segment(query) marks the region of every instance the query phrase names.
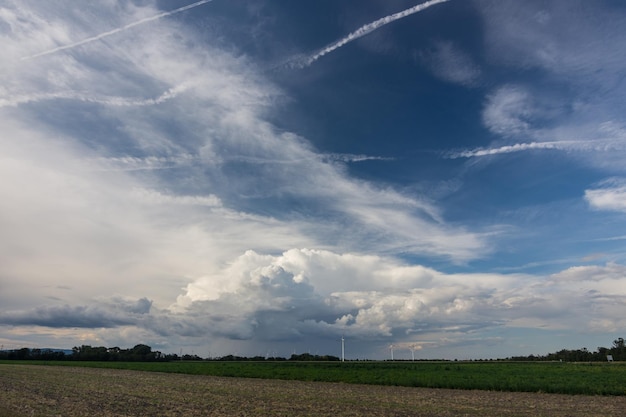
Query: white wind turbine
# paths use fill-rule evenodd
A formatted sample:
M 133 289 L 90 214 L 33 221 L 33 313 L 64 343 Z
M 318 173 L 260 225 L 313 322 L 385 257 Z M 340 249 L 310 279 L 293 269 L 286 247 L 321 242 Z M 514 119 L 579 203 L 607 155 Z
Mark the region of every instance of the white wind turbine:
M 345 349 L 344 342 L 345 340 L 343 335 L 342 334 L 341 341 L 341 361 L 344 362 L 345 360 Z

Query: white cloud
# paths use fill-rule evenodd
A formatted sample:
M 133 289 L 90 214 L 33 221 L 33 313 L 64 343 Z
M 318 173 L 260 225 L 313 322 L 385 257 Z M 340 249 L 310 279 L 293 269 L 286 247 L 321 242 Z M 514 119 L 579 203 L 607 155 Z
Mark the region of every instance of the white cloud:
M 604 186 L 600 188 L 585 190 L 585 199 L 593 209 L 613 211 L 626 212 L 626 182 L 622 179 L 614 179 L 612 180 L 608 180 L 603 183 Z
M 268 121 L 285 98 L 245 56 L 228 52 L 201 41 L 174 19 L 133 26 L 127 26 L 160 13 L 152 3 L 97 2 L 78 9 L 60 1 L 6 1 L 0 9 L 2 32 L 0 106 L 3 133 L 0 139 L 0 273 L 2 320 L 25 325 L 11 334 L 24 341 L 28 332 L 105 343 L 136 335 L 172 349 L 189 338 L 282 340 L 349 335 L 411 344 L 415 337 L 439 341 L 451 336 L 467 340 L 469 333 L 516 326 L 593 330 L 596 323 L 611 317 L 615 326 L 623 324 L 617 305 L 623 295 L 609 292 L 609 282 L 620 285 L 620 265 L 581 269 L 550 276 L 446 273 L 397 261 L 396 255 L 432 256 L 460 264 L 489 252 L 488 236 L 448 222 L 438 204 L 418 196 L 350 177 L 344 163 L 379 158 L 363 155 L 318 153 L 298 132 L 282 132 Z M 467 156 L 541 148 L 564 149 L 598 145 L 599 130 L 616 150 L 624 136 L 618 116 L 585 122 L 590 141 L 568 142 L 579 125 L 540 130 L 533 124 L 546 102 L 538 91 L 511 84 L 493 90 L 483 112 L 484 123 L 491 132 L 506 137 L 529 134 L 529 142 L 472 151 Z M 470 59 L 453 44 L 441 43 L 432 58 L 441 78 L 470 86 L 480 76 Z M 593 207 L 619 209 L 621 185 L 589 190 L 587 199 Z M 54 322 L 79 326 L 79 315 L 110 327 L 106 330 L 53 329 Z M 585 101 L 573 114 L 577 115 L 594 102 Z M 96 35 L 127 27 L 104 38 Z
M 624 32 L 620 29 L 626 20 L 626 16 L 620 8 L 581 1 L 558 0 L 549 2 L 535 1 L 520 2 L 504 0 L 474 2 L 475 7 L 483 17 L 486 64 L 494 71 L 494 79 L 502 75 L 508 80 L 513 80 L 491 92 L 487 97 L 483 117 L 484 126 L 501 139 L 493 146 L 469 152 L 474 156 L 513 152 L 530 149 L 556 149 L 564 151 L 576 151 L 567 155 L 576 161 L 594 168 L 615 172 L 623 170 L 624 145 L 623 124 L 623 105 L 624 85 L 621 81 L 624 64 Z M 517 143 L 510 143 L 514 137 Z
M 217 50 L 180 48 L 178 37 L 191 35 L 174 26 L 169 28 L 176 36 L 163 29 L 168 22 L 160 22 L 160 32 L 151 31 L 149 25 L 132 29 L 132 37 L 116 33 L 117 44 L 102 46 L 95 39 L 82 53 L 88 53 L 114 71 L 100 71 L 97 67 L 87 68 L 74 59 L 66 58 L 65 51 L 35 59 L 49 61 L 50 71 L 59 72 L 58 82 L 28 78 L 20 84 L 20 93 L 5 100 L 15 105 L 41 103 L 41 96 L 50 98 L 48 105 L 53 106 L 55 94 L 61 94 L 65 99 L 74 97 L 95 105 L 94 110 L 105 123 L 115 124 L 123 139 L 138 151 L 136 155 L 119 155 L 114 143 L 97 143 L 109 155 L 93 158 L 97 170 L 99 166 L 131 170 L 157 170 L 163 168 L 174 168 L 204 179 L 206 185 L 188 184 L 192 195 L 201 195 L 199 188 L 208 188 L 211 195 L 232 204 L 243 195 L 258 198 L 293 196 L 311 201 L 318 199 L 350 230 L 364 229 L 372 236 L 388 236 L 391 243 L 395 234 L 403 249 L 430 252 L 464 260 L 485 249 L 478 235 L 433 223 L 428 217 L 441 218 L 429 204 L 387 189 L 380 190 L 369 184 L 352 180 L 341 169 L 314 152 L 302 138 L 290 133 L 279 133 L 262 119 L 279 95 L 275 88 L 254 74 L 246 62 Z M 135 96 L 157 95 L 157 99 L 124 98 L 121 91 L 130 91 Z M 45 86 L 44 92 L 30 93 L 22 91 L 36 84 Z M 161 100 L 163 93 L 145 93 L 157 90 L 176 91 L 175 95 L 166 93 L 168 100 Z M 255 173 L 251 175 L 230 175 L 236 168 Z M 157 178 L 168 188 L 167 172 Z M 397 220 L 380 221 L 381 214 Z M 164 134 L 164 129 L 176 131 L 175 136 Z M 72 78 L 63 71 L 74 67 Z M 117 108 L 135 103 L 139 108 Z M 105 100 L 91 97 L 118 97 Z M 62 93 L 53 92 L 60 87 L 64 88 Z M 143 104 L 153 104 L 148 110 Z M 97 89 L 97 94 L 88 91 Z
M 188 165 L 200 162 L 200 157 L 189 154 L 183 154 L 174 156 L 159 156 L 137 157 L 130 156 L 114 157 L 98 157 L 84 160 L 84 170 L 105 171 L 127 171 L 146 170 L 169 169 Z
M 151 3 L 99 2 L 77 9 L 64 2 L 8 2 L 0 10 L 3 25 L 0 75 L 6 81 L 0 89 L 0 120 L 4 128 L 0 143 L 0 191 L 3 197 L 0 207 L 0 277 L 2 306 L 16 312 L 51 300 L 61 306 L 84 305 L 98 295 L 119 295 L 154 300 L 155 312 L 172 303 L 186 285 L 203 281 L 198 277 L 219 275 L 224 265 L 248 250 L 273 254 L 299 247 L 324 248 L 342 252 L 428 253 L 462 263 L 488 250 L 484 236 L 447 223 L 433 202 L 351 178 L 343 167 L 313 149 L 305 139 L 292 132 L 280 132 L 267 121 L 283 94 L 243 57 L 197 41 L 194 34 L 170 18 L 131 27 L 127 25 L 160 13 Z M 129 28 L 67 49 L 55 49 L 123 26 Z M 266 291 L 265 287 L 249 284 L 250 291 Z M 360 160 L 362 156 L 344 156 L 339 159 Z
M 227 340 L 253 340 L 241 354 L 259 354 L 254 346 L 268 346 L 285 341 L 296 344 L 334 340 L 343 335 L 350 340 L 368 340 L 379 344 L 392 343 L 404 349 L 417 344 L 431 356 L 450 344 L 468 345 L 476 338 L 489 339 L 488 335 L 518 328 L 597 333 L 617 331 L 625 325 L 621 307 L 626 299 L 626 266 L 616 264 L 572 267 L 548 276 L 524 274 L 449 274 L 416 265 L 409 265 L 387 257 L 306 249 L 291 249 L 279 255 L 269 255 L 248 251 L 220 270 L 191 282 L 171 308 L 157 308 L 146 298 L 101 298 L 92 300 L 89 306 L 75 305 L 44 306 L 27 310 L 15 309 L 0 315 L 1 324 L 24 324 L 36 334 L 42 331 L 36 325 L 58 326 L 58 333 L 75 340 L 84 337 L 89 340 L 118 345 L 124 334 L 141 335 L 143 342 L 172 351 L 180 344 L 203 345 L 215 349 Z M 107 328 L 87 332 L 89 320 Z M 85 326 L 84 330 L 69 332 L 66 326 Z M 82 317 L 79 323 L 76 312 Z
M 613 75 L 623 67 L 624 34 L 621 29 L 625 18 L 618 6 L 602 5 L 608 7 L 586 7 L 590 4 L 583 0 L 559 0 L 548 2 L 534 0 L 521 3 L 514 0 L 474 2 L 483 17 L 487 50 L 492 60 L 515 67 L 540 68 L 568 77 L 585 78 L 587 83 L 604 83 L 613 81 Z M 603 74 L 595 73 L 600 68 L 604 69 Z
M 230 329 L 238 329 L 237 334 L 252 338 L 272 339 L 285 333 L 302 338 L 314 336 L 323 338 L 344 334 L 354 337 L 386 338 L 398 332 L 406 334 L 417 328 L 442 328 L 460 320 L 468 327 L 485 327 L 484 318 L 470 312 L 479 304 L 475 297 L 483 298 L 492 286 L 508 287 L 513 281 L 503 276 L 447 276 L 429 268 L 405 265 L 389 258 L 355 254 L 339 254 L 327 251 L 300 249 L 292 249 L 279 256 L 262 255 L 250 251 L 240 257 L 220 273 L 200 279 L 187 287 L 186 292 L 173 307 L 182 321 L 189 315 L 204 314 L 208 317 L 221 317 L 220 322 L 226 320 Z M 280 331 L 267 323 L 281 322 Z
M 166 12 L 159 13 L 127 24 L 122 26 L 79 41 L 59 46 L 55 48 L 28 56 L 21 58 L 27 60 L 37 58 L 41 56 L 47 55 L 73 48 L 93 42 L 101 40 L 105 38 L 130 29 L 134 27 L 182 12 L 202 5 L 210 2 L 213 0 L 201 0 L 183 7 L 182 7 Z
M 455 83 L 467 86 L 474 86 L 477 82 L 481 75 L 481 69 L 473 60 L 470 56 L 463 51 L 451 41 L 439 41 L 435 43 L 432 51 L 422 52 L 419 56 L 431 70 L 435 76 L 449 82 Z
M 626 267 L 615 263 L 609 263 L 604 266 L 578 266 L 569 268 L 553 275 L 553 277 L 556 281 L 560 281 L 572 283 L 579 282 L 589 282 L 598 283 L 602 282 L 609 283 L 622 280 L 626 277 Z M 621 288 L 616 288 L 615 291 L 616 295 L 622 293 Z M 605 290 L 609 291 L 609 287 L 605 287 Z
M 452 326 L 462 333 L 483 328 L 511 327 L 584 328 L 592 332 L 594 324 L 602 318 L 589 309 L 591 305 L 619 321 L 623 321 L 610 305 L 603 305 L 602 298 L 626 296 L 610 290 L 618 281 L 626 279 L 623 266 L 617 265 L 572 268 L 550 277 L 525 275 L 473 274 L 446 274 L 419 266 L 409 266 L 387 258 L 309 250 L 291 250 L 279 256 L 260 255 L 253 252 L 246 253 L 219 274 L 203 278 L 187 287 L 186 295 L 180 298 L 176 308 L 182 312 L 198 303 L 209 312 L 230 305 L 225 312 L 231 318 L 240 316 L 240 325 L 247 325 L 249 337 L 256 338 L 255 329 L 262 328 L 266 313 L 271 312 L 273 321 L 280 317 L 293 334 L 345 335 L 378 339 L 383 338 L 410 341 L 413 334 L 438 334 Z M 241 305 L 230 304 L 235 293 Z
M 529 120 L 533 114 L 533 109 L 532 98 L 529 92 L 519 86 L 508 85 L 499 88 L 487 97 L 487 101 L 483 113 L 483 121 L 486 127 L 494 133 L 507 137 L 517 135 L 523 133 L 529 129 Z

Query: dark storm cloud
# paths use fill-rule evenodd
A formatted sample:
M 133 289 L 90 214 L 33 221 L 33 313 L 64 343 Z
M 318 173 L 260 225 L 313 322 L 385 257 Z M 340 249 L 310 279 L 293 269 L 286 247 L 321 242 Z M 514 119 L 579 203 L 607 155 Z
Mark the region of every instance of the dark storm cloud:
M 152 302 L 145 298 L 134 301 L 126 301 L 119 299 L 115 299 L 110 303 L 99 303 L 87 306 L 72 306 L 66 305 L 45 307 L 47 306 L 38 307 L 31 310 L 0 312 L 0 323 L 14 326 L 23 325 L 42 326 L 54 328 L 109 328 L 128 325 L 135 325 L 140 321 L 141 316 L 149 313 Z

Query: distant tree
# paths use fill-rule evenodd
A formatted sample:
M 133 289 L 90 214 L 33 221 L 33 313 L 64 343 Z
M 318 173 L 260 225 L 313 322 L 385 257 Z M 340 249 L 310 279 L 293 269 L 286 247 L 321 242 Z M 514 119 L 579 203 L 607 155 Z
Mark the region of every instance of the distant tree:
M 79 347 L 72 347 L 72 358 L 70 358 L 74 360 L 87 361 L 108 361 L 110 358 L 109 349 L 103 346 L 93 347 L 89 345 L 82 345 Z
M 626 344 L 625 340 L 621 337 L 613 341 L 613 346 L 610 350 L 610 354 L 613 355 L 614 360 L 619 361 L 621 361 L 626 360 Z
M 30 349 L 25 347 L 12 352 L 14 353 L 14 355 L 13 359 L 20 360 L 26 360 L 31 359 Z
M 225 361 L 235 361 L 243 359 L 231 354 L 228 355 L 224 356 L 220 358 L 220 360 Z
M 133 354 L 136 354 L 144 356 L 152 353 L 152 350 L 150 346 L 143 344 L 136 344 L 131 350 Z
M 329 355 L 312 355 L 309 353 L 305 353 L 301 354 L 292 354 L 289 360 L 292 361 L 338 361 L 341 360 L 337 357 Z
M 131 357 L 135 360 L 139 360 L 143 361 L 148 360 L 153 360 L 154 358 L 151 347 L 147 345 L 143 344 L 136 344 L 131 350 Z
M 597 361 L 603 361 L 607 360 L 607 356 L 611 353 L 609 353 L 609 349 L 605 347 L 599 347 L 598 346 L 597 351 L 594 355 L 594 360 Z
M 291 361 L 312 361 L 316 360 L 316 356 L 309 354 L 311 353 L 304 353 L 300 354 L 292 354 L 290 358 L 288 359 Z

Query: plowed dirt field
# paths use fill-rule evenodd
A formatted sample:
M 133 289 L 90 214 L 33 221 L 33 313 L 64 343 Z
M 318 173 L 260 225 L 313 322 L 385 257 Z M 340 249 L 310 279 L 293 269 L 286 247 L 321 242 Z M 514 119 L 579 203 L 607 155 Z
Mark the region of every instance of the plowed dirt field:
M 560 417 L 623 416 L 626 405 L 626 397 L 573 396 L 537 393 L 521 393 L 414 388 L 310 382 L 215 377 L 104 369 L 45 366 L 13 365 L 0 365 L 0 417 L 43 416 L 318 416 L 540 416 Z

